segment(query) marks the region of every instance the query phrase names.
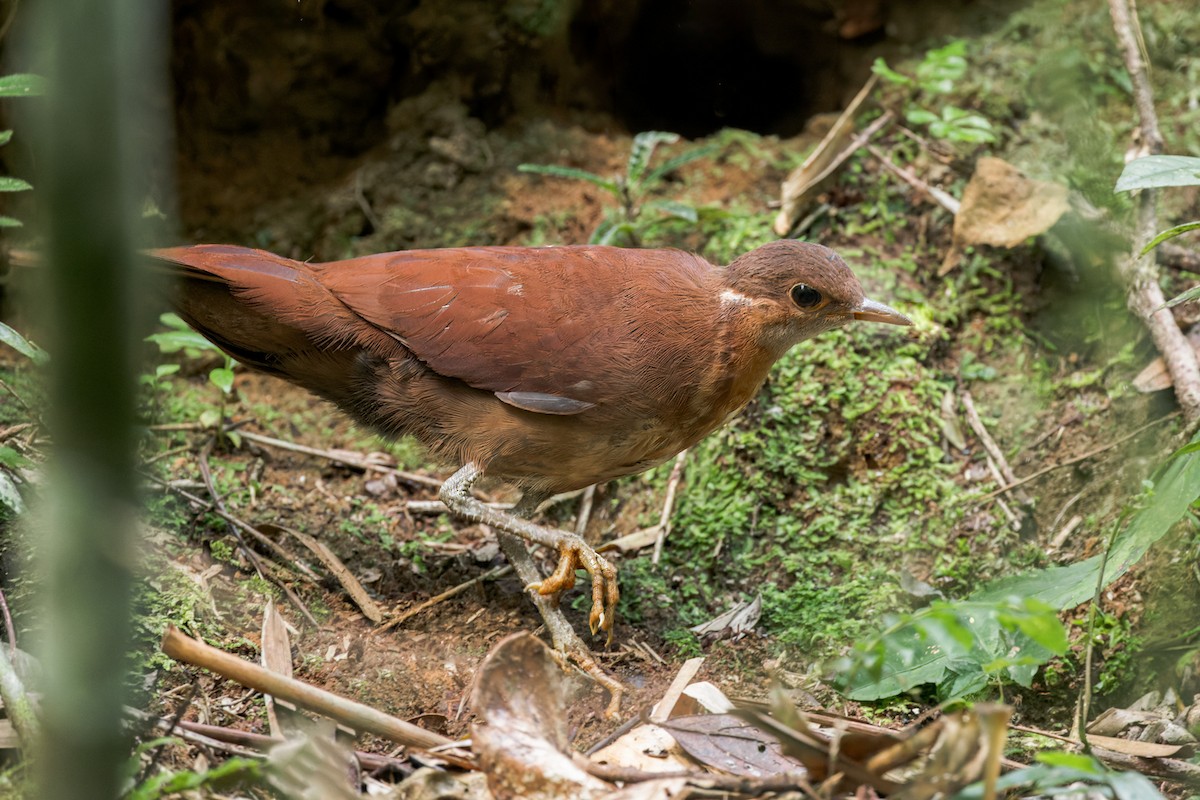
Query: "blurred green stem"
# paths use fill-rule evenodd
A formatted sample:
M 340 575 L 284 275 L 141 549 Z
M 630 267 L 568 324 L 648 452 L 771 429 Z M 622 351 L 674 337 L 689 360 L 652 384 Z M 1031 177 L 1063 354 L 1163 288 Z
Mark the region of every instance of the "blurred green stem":
M 130 752 L 121 721 L 130 633 L 130 595 L 138 554 L 136 487 L 134 473 L 135 363 L 143 316 L 135 288 L 149 278 L 132 276 L 141 175 L 148 169 L 157 129 L 138 107 L 156 95 L 149 84 L 165 73 L 165 60 L 148 56 L 165 41 L 165 5 L 126 1 L 48 0 L 41 4 L 33 37 L 40 68 L 50 80 L 46 101 L 40 106 L 36 142 L 40 173 L 34 185 L 40 198 L 48 264 L 45 300 L 51 324 L 50 426 L 54 445 L 47 471 L 38 536 L 45 576 L 43 606 L 46 634 L 42 652 L 45 669 L 39 798 L 110 798 L 120 794 L 120 768 Z

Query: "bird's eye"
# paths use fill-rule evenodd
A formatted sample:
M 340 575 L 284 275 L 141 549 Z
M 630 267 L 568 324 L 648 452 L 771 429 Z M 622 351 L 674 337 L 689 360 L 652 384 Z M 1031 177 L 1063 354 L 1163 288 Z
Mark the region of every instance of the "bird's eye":
M 793 286 L 790 291 L 790 295 L 793 302 L 798 308 L 809 310 L 813 309 L 822 304 L 824 299 L 822 293 L 818 290 L 806 284 L 801 283 Z

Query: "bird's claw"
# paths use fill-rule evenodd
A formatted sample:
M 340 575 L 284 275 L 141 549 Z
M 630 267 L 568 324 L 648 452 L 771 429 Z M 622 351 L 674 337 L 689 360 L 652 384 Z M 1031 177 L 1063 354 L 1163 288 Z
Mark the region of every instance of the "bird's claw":
M 576 570 L 582 568 L 590 574 L 592 585 L 592 607 L 589 616 L 589 627 L 594 636 L 598 630 L 606 632 L 611 643 L 615 618 L 615 610 L 619 597 L 616 568 L 576 534 L 563 534 L 558 543 L 559 561 L 554 572 L 543 580 L 529 584 L 526 588 L 535 591 L 544 596 L 557 596 L 573 587 L 576 581 Z

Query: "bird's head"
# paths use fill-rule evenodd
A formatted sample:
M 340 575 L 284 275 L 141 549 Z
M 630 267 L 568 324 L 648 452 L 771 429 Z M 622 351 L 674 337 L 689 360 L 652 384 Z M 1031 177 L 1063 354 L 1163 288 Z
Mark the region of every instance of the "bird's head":
M 860 282 L 840 256 L 828 248 L 816 244 L 787 239 L 771 242 L 739 257 L 726 268 L 722 303 L 734 307 L 743 306 L 759 320 L 765 336 L 784 349 L 820 333 L 859 320 L 906 326 L 913 324 L 906 316 L 884 304 L 865 297 Z

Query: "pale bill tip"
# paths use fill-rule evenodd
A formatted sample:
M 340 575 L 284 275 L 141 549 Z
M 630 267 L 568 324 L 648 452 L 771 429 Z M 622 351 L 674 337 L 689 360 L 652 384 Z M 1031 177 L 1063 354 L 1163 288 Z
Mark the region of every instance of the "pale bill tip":
M 864 299 L 857 310 L 852 313 L 856 320 L 875 322 L 905 326 L 909 326 L 913 323 L 907 316 L 884 304 L 870 299 Z

